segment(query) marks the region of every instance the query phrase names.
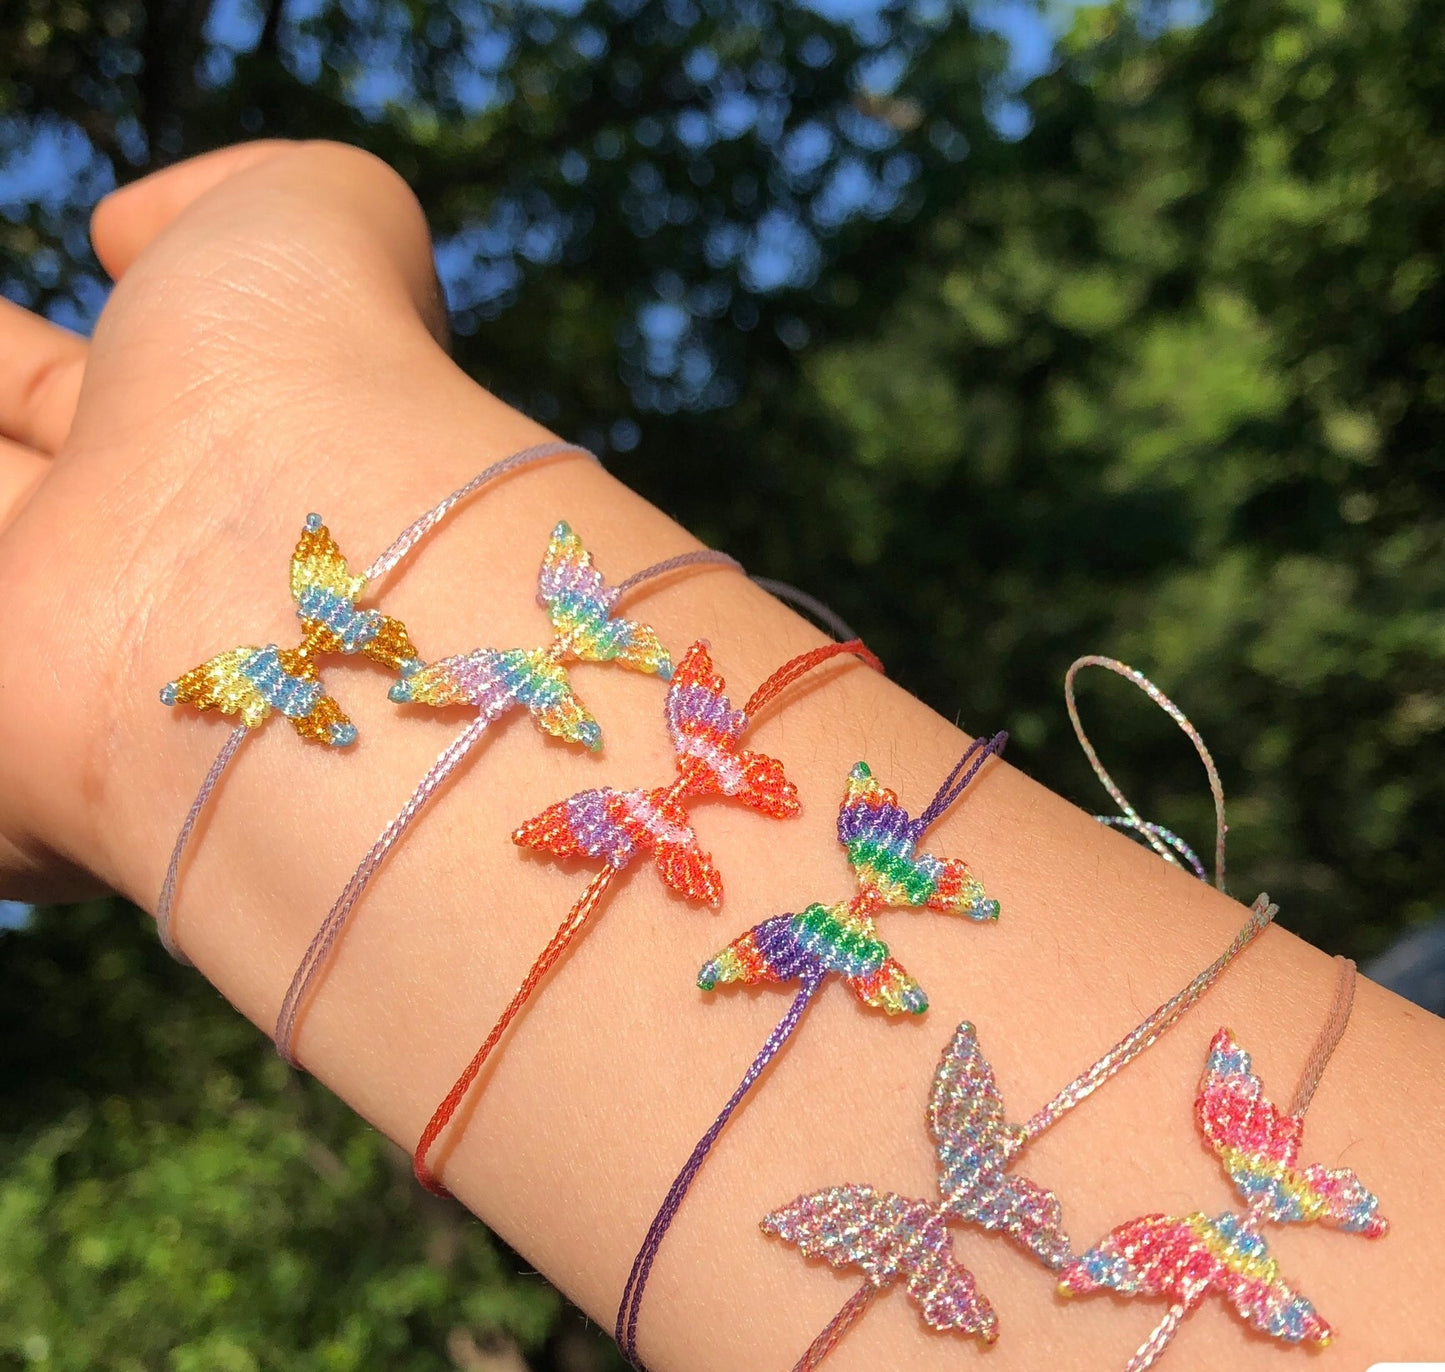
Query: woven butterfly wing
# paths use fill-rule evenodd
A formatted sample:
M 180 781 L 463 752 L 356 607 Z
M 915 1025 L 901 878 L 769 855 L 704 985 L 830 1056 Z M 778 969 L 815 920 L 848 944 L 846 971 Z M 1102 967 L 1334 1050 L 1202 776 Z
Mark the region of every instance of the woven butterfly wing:
M 352 575 L 338 546 L 318 515 L 309 516 L 290 564 L 290 591 L 313 652 L 360 653 L 392 670 L 403 670 L 418 658 L 403 623 L 374 609 L 357 610 L 355 603 L 367 586 L 366 576 Z
M 830 974 L 840 976 L 862 1003 L 890 1014 L 923 1014 L 928 1001 L 920 985 L 890 953 L 871 918 L 857 914 L 847 902 L 826 906 L 814 903 L 801 912 L 767 919 L 731 942 L 702 967 L 697 982 L 705 991 L 727 983 L 753 984 L 819 980 Z
M 665 708 L 668 727 L 676 758 L 677 776 L 671 787 L 625 790 L 602 788 L 586 791 L 556 803 L 518 827 L 512 838 L 520 845 L 557 856 L 601 859 L 617 869 L 627 866 L 640 852 L 648 852 L 666 885 L 685 897 L 716 905 L 722 898 L 722 881 L 709 854 L 701 848 L 684 804 L 688 796 L 712 793 L 735 799 L 771 817 L 786 818 L 798 812 L 797 792 L 775 759 L 740 748 L 739 741 L 748 719 L 727 700 L 725 681 L 714 670 L 704 642 L 692 644 L 671 678 Z
M 799 810 L 799 799 L 795 786 L 787 779 L 780 761 L 740 746 L 740 739 L 749 722 L 746 713 L 733 707 L 726 693 L 726 683 L 713 667 L 706 642 L 698 641 L 688 649 L 673 675 L 665 703 L 665 717 L 685 795 L 719 794 L 734 799 L 754 810 L 774 818 L 793 817 Z
M 612 615 L 619 592 L 607 585 L 576 533 L 563 521 L 555 526 L 543 559 L 538 582 L 538 600 L 546 609 L 558 639 L 564 640 L 571 654 L 582 661 L 609 662 L 667 679 L 671 672 L 671 659 L 652 626 Z
M 1055 1194 L 1026 1177 L 1008 1173 L 1007 1166 L 1028 1138 L 1022 1127 L 1006 1122 L 1003 1102 L 991 1067 L 978 1046 L 974 1027 L 966 1022 L 959 1026 L 936 1072 L 927 1117 L 937 1150 L 943 1211 L 960 1219 L 1007 1235 L 1050 1268 L 1058 1268 L 1070 1257 L 1070 1242 L 1063 1229 L 1061 1207 Z
M 989 1301 L 978 1291 L 972 1274 L 955 1259 L 945 1217 L 930 1204 L 860 1185 L 846 1185 L 802 1196 L 766 1216 L 760 1224 L 764 1231 L 798 1247 L 806 1256 L 821 1258 L 836 1268 L 855 1268 L 878 1289 L 901 1281 L 925 1322 L 933 1329 L 973 1334 L 986 1345 L 997 1338 L 997 1317 Z
M 1303 1132 L 1303 1119 L 1280 1112 L 1268 1099 L 1246 1053 L 1226 1028 L 1214 1037 L 1196 1105 L 1196 1115 L 1202 1132 L 1241 1196 L 1261 1218 L 1278 1223 L 1317 1222 L 1375 1238 L 1386 1232 L 1387 1222 L 1378 1213 L 1378 1199 L 1350 1169 L 1327 1169 L 1317 1165 L 1297 1168 Z
M 410 673 L 392 687 L 390 696 L 399 703 L 415 703 L 440 708 L 453 705 L 470 705 L 492 720 L 516 705 L 527 709 L 539 727 L 550 735 L 597 750 L 603 739 L 597 720 L 575 694 L 566 670 L 548 650 L 501 650 L 485 648 L 435 661 Z
M 1188 1314 L 1210 1294 L 1220 1294 L 1251 1327 L 1285 1342 L 1327 1344 L 1333 1332 L 1310 1302 L 1282 1280 L 1264 1241 L 1236 1215 L 1209 1216 L 1197 1213 L 1180 1218 L 1161 1215 L 1143 1216 L 1119 1226 L 1063 1269 L 1060 1287 L 1066 1294 L 1082 1294 L 1105 1288 L 1127 1296 L 1163 1297 Z
M 324 655 L 362 653 L 389 668 L 406 671 L 416 662 L 415 651 L 401 622 L 374 610 L 356 610 L 354 602 L 366 585 L 365 577 L 352 576 L 336 544 L 317 514 L 309 516 L 291 560 L 290 588 L 303 628 L 303 642 L 296 648 L 241 646 L 216 655 L 169 682 L 161 691 L 161 702 L 237 716 L 245 728 L 258 728 L 275 711 L 286 717 L 302 739 L 332 746 L 347 746 L 356 738 L 356 728 L 320 683 L 318 659 Z
M 976 920 L 997 920 L 999 903 L 988 898 L 981 883 L 961 859 L 941 859 L 915 849 L 920 830 L 892 791 L 879 785 L 866 763 L 858 762 L 852 769 L 836 827 L 861 892 L 883 905 L 926 908 L 933 911 L 963 915 Z
M 578 857 L 598 859 L 621 871 L 641 853 L 650 852 L 655 866 L 668 887 L 689 898 L 718 904 L 722 893 L 721 879 L 709 854 L 701 849 L 683 806 L 664 789 L 624 791 L 604 788 L 581 792 L 551 806 L 513 831 L 515 843 L 561 858 Z

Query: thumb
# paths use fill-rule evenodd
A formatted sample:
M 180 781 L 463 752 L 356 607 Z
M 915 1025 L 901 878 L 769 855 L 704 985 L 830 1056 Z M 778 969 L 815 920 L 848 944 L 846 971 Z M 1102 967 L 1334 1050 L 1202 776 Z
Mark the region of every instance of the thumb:
M 101 199 L 92 216 L 90 236 L 99 261 L 118 282 L 142 254 L 171 230 L 206 217 L 197 212 L 214 208 L 218 213 L 208 227 L 246 225 L 264 229 L 267 206 L 300 205 L 316 227 L 344 223 L 357 230 L 348 242 L 333 243 L 339 255 L 358 253 L 377 276 L 399 283 L 434 338 L 445 347 L 447 335 L 446 314 L 432 259 L 430 237 L 422 210 L 405 181 L 379 158 L 343 143 L 264 140 L 228 147 L 183 161 L 131 183 Z
M 234 175 L 268 161 L 295 144 L 280 140 L 262 140 L 203 154 L 141 178 L 103 197 L 91 216 L 91 240 L 98 259 L 111 278 L 118 282 L 141 252 L 196 200 Z

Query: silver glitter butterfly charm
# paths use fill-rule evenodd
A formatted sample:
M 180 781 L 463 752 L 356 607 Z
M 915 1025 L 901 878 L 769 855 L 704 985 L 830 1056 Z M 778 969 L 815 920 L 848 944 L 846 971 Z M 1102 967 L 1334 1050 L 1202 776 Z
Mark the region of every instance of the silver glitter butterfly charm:
M 969 1272 L 953 1255 L 949 1225 L 960 1222 L 1003 1233 L 1052 1270 L 1063 1266 L 1072 1251 L 1062 1227 L 1060 1203 L 1052 1192 L 1006 1169 L 1029 1138 L 1023 1127 L 1006 1122 L 1003 1102 L 990 1066 L 978 1047 L 973 1025 L 960 1024 L 935 1075 L 927 1116 L 939 1163 L 939 1202 L 920 1201 L 858 1184 L 837 1186 L 803 1196 L 764 1217 L 763 1230 L 834 1266 L 855 1268 L 878 1291 L 900 1280 L 926 1324 L 935 1329 L 973 1335 L 989 1345 L 997 1338 L 997 1315 Z

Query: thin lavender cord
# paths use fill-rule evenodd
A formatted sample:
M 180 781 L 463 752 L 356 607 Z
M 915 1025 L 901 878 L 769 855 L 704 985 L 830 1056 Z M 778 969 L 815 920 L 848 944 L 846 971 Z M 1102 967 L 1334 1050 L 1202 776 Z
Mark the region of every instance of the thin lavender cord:
M 858 637 L 849 625 L 825 603 L 809 594 L 787 583 L 770 578 L 754 576 L 750 579 L 764 590 L 812 616 L 839 642 L 846 642 Z
M 349 915 L 376 871 L 428 802 L 469 753 L 501 711 L 478 715 L 437 758 L 400 811 L 376 840 L 317 929 L 296 970 L 277 1017 L 274 1037 L 277 1054 L 293 1066 L 299 1065 L 293 1051 L 296 1022 L 308 991 L 316 980 Z
M 1248 920 L 1221 955 L 1192 979 L 1181 991 L 1160 1006 L 1089 1068 L 1066 1086 L 1047 1104 L 1034 1114 L 1025 1126 L 1025 1133 L 1031 1139 L 1044 1132 L 1163 1036 L 1213 985 L 1228 966 L 1273 922 L 1279 908 L 1262 892 L 1255 900 Z
M 594 453 L 577 445 L 560 442 L 551 442 L 531 446 L 490 465 L 411 523 L 386 550 L 381 553 L 363 573 L 369 582 L 390 571 L 457 505 L 468 498 L 483 486 L 515 470 L 564 453 L 571 453 L 598 461 Z
M 182 857 L 199 816 L 219 780 L 241 745 L 251 732 L 248 726 L 240 725 L 232 730 L 209 769 L 180 828 L 170 859 L 159 897 L 156 913 L 157 932 L 163 946 L 172 957 L 184 965 L 190 965 L 190 961 L 180 949 L 174 939 L 173 903 Z
M 714 1144 L 735 1111 L 748 1094 L 769 1063 L 782 1049 L 798 1026 L 810 1002 L 824 982 L 823 974 L 815 973 L 805 979 L 789 1009 L 772 1031 L 729 1100 L 697 1145 L 672 1184 L 651 1225 L 633 1264 L 618 1310 L 615 1337 L 627 1359 L 636 1367 L 636 1327 L 643 1296 L 657 1252 L 670 1225 Z
M 1091 666 L 1102 667 L 1133 683 L 1170 716 L 1190 740 L 1204 765 L 1215 807 L 1216 820 L 1215 851 L 1215 887 L 1225 891 L 1225 846 L 1227 831 L 1224 794 L 1217 767 L 1198 730 L 1173 701 L 1139 671 L 1116 659 L 1100 655 L 1086 655 L 1072 663 L 1065 676 L 1064 691 L 1067 711 L 1080 745 L 1097 777 L 1119 807 L 1123 819 L 1099 817 L 1106 822 L 1140 833 L 1159 855 L 1172 864 L 1180 865 L 1170 848 L 1183 849 L 1187 859 L 1202 879 L 1205 875 L 1203 866 L 1182 841 L 1161 827 L 1141 818 L 1101 763 L 1082 726 L 1075 701 L 1074 682 L 1079 670 Z
M 959 797 L 990 756 L 1002 756 L 1007 744 L 1009 736 L 1006 731 L 1000 731 L 988 740 L 976 739 L 968 748 L 940 787 L 934 798 L 913 823 L 915 833 L 920 834 L 934 823 Z M 965 769 L 971 758 L 973 764 Z
M 701 549 L 674 556 L 649 566 L 620 582 L 615 589 L 618 597 L 640 584 L 678 569 L 701 564 L 713 564 L 728 567 L 740 572 L 744 570 L 739 562 L 728 554 L 717 550 Z

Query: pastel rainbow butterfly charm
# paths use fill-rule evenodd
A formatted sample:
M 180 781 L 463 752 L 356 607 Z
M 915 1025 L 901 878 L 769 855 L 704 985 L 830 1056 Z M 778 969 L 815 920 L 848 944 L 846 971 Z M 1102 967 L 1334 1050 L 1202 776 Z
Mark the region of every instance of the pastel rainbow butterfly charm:
M 361 654 L 390 669 L 404 673 L 420 665 L 403 623 L 374 609 L 355 608 L 368 583 L 365 575 L 352 575 L 342 554 L 318 514 L 309 514 L 291 561 L 290 590 L 302 625 L 302 642 L 295 648 L 242 646 L 214 656 L 166 685 L 159 695 L 167 706 L 186 705 L 236 716 L 247 729 L 257 728 L 278 710 L 305 741 L 345 747 L 356 739 L 356 730 L 337 702 L 323 691 L 317 659 L 328 654 Z
M 732 942 L 701 968 L 697 984 L 706 991 L 727 983 L 751 984 L 819 980 L 831 974 L 840 976 L 863 1004 L 894 1014 L 920 1014 L 927 1010 L 927 998 L 920 985 L 891 954 L 877 931 L 874 915 L 885 907 L 916 907 L 987 922 L 998 919 L 999 907 L 961 859 L 940 859 L 915 849 L 923 828 L 905 812 L 894 793 L 879 784 L 866 764 L 860 761 L 851 771 L 836 828 L 859 888 L 850 899 L 828 905 L 812 903 L 801 912 L 767 919 Z
M 403 679 L 392 687 L 389 698 L 398 703 L 415 703 L 438 707 L 465 703 L 477 708 L 483 717 L 493 720 L 517 705 L 525 708 L 540 728 L 553 736 L 597 750 L 603 741 L 599 723 L 576 696 L 563 663 L 567 661 L 610 662 L 667 680 L 671 674 L 670 658 L 652 627 L 612 615 L 621 591 L 606 584 L 577 535 L 564 520 L 554 527 L 539 573 L 538 602 L 547 610 L 554 632 L 553 640 L 542 648 L 501 650 L 486 647 L 424 665 L 418 663 L 403 669 Z
M 739 741 L 749 722 L 745 712 L 733 708 L 703 642 L 692 644 L 672 678 L 665 704 L 666 723 L 676 757 L 676 778 L 666 787 L 624 790 L 602 788 L 585 791 L 555 804 L 517 828 L 514 842 L 561 858 L 582 857 L 603 860 L 611 869 L 622 870 L 641 852 L 648 851 L 668 888 L 686 897 L 717 905 L 722 897 L 722 882 L 709 854 L 702 850 L 688 817 L 685 800 L 713 793 L 733 799 L 766 816 L 784 819 L 798 813 L 798 794 L 776 759 L 740 747 Z
M 1059 1289 L 1069 1295 L 1107 1288 L 1124 1295 L 1140 1295 L 1170 1300 L 1169 1312 L 1127 1366 L 1130 1372 L 1141 1372 L 1158 1358 L 1185 1317 L 1212 1294 L 1220 1295 L 1252 1328 L 1287 1343 L 1328 1344 L 1332 1331 L 1310 1302 L 1282 1280 L 1259 1227 L 1265 1223 L 1320 1223 L 1371 1238 L 1381 1237 L 1389 1227 L 1378 1211 L 1378 1201 L 1352 1170 L 1297 1166 L 1303 1132 L 1303 1117 L 1279 1111 L 1267 1098 L 1248 1057 L 1226 1028 L 1214 1037 L 1196 1105 L 1196 1117 L 1205 1138 L 1249 1209 L 1212 1216 L 1197 1212 L 1184 1216 L 1146 1215 L 1119 1226 L 1064 1268 Z
M 968 1224 L 1005 1235 L 1046 1267 L 1059 1268 L 1070 1253 L 1058 1200 L 1051 1191 L 1006 1169 L 1028 1140 L 1024 1127 L 1006 1122 L 1004 1104 L 990 1065 L 979 1048 L 972 1024 L 959 1025 L 935 1075 L 927 1116 L 939 1167 L 939 1201 L 913 1199 L 865 1185 L 839 1185 L 800 1197 L 763 1218 L 762 1230 L 835 1267 L 856 1269 L 875 1292 L 900 1283 L 928 1327 L 977 1337 L 983 1344 L 993 1344 L 999 1331 L 996 1313 L 968 1270 L 955 1259 L 949 1225 Z

